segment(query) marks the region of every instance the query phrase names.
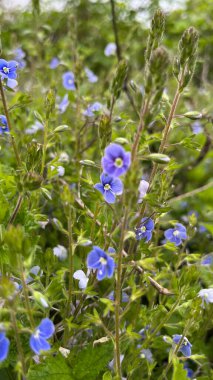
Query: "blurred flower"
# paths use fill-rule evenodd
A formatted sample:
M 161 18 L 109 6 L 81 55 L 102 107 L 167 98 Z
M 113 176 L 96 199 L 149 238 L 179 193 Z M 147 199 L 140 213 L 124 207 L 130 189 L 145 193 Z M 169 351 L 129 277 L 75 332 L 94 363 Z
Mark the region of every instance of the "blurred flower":
M 17 71 L 18 65 L 19 65 L 17 61 L 14 60 L 10 61 L 9 62 L 3 59 L 0 59 L 0 77 L 3 79 L 7 79 L 7 86 L 11 88 L 13 88 L 17 86 L 17 81 L 15 80 L 17 76 L 16 69 Z
M 111 370 L 113 370 L 114 366 L 114 359 L 112 359 L 109 363 L 108 365 Z M 121 364 L 124 358 L 124 355 L 122 355 L 124 354 L 120 355 L 120 362 Z
M 98 81 L 98 77 L 94 74 L 94 72 L 90 70 L 90 69 L 86 67 L 85 70 L 85 72 L 89 82 L 94 83 L 96 83 Z
M 141 336 L 143 338 L 141 339 L 146 339 L 147 335 L 146 332 L 150 329 L 150 325 L 149 324 L 147 325 L 138 332 Z
M 152 237 L 152 232 L 154 228 L 154 222 L 152 219 L 145 217 L 146 218 L 142 218 L 140 226 L 137 228 L 136 229 L 136 240 L 146 239 L 145 240 L 146 242 L 150 241 Z
M 96 102 L 92 104 L 88 106 L 88 107 L 83 113 L 84 116 L 89 117 L 93 117 L 95 116 L 95 112 L 97 112 L 101 110 L 103 106 L 101 103 L 97 102 Z
M 205 306 L 205 301 L 206 303 L 206 304 L 211 303 L 213 303 L 213 288 L 208 288 L 210 289 L 203 289 L 199 291 L 198 296 L 199 297 L 202 299 L 202 305 L 200 305 L 204 308 Z
M 44 127 L 41 122 L 40 123 L 37 119 L 35 122 L 35 124 L 33 124 L 29 129 L 28 127 L 25 131 L 26 134 L 33 134 L 37 133 L 37 131 L 45 129 L 44 128 Z
M 33 266 L 30 270 L 25 282 L 27 283 L 25 284 L 28 284 L 36 279 L 34 277 L 36 276 L 38 276 L 39 272 L 41 272 L 40 274 L 44 273 L 41 270 L 40 266 Z M 33 277 L 30 275 L 34 275 L 35 276 Z
M 75 279 L 79 280 L 79 288 L 84 290 L 87 286 L 87 284 L 89 280 L 89 279 L 86 275 L 82 270 L 78 270 L 74 272 L 73 277 Z
M 190 356 L 191 356 L 191 349 L 192 345 L 185 336 L 183 340 L 183 341 L 179 349 L 179 350 L 183 355 L 187 357 Z M 176 334 L 174 335 L 173 336 L 173 341 L 177 346 L 178 344 L 182 338 L 182 335 Z
M 141 352 L 140 356 L 142 357 L 140 358 L 145 358 L 149 363 L 153 363 L 154 359 L 153 361 L 153 356 L 151 350 L 149 349 L 142 349 Z
M 45 229 L 46 226 L 49 222 L 49 220 L 45 220 L 47 221 L 39 221 L 37 222 L 43 230 L 44 229 Z
M 183 242 L 181 241 L 187 239 L 186 229 L 181 223 L 177 223 L 175 227 L 176 228 L 171 228 L 165 231 L 164 234 L 165 238 L 176 245 L 177 246 L 178 246 Z
M 64 246 L 60 245 L 57 245 L 57 246 L 53 248 L 53 253 L 57 258 L 58 256 L 59 260 L 65 260 L 67 257 L 67 250 Z
M 201 233 L 203 233 L 207 231 L 206 227 L 202 225 L 201 225 L 198 227 L 198 231 Z
M 127 293 L 126 292 L 122 292 L 122 297 L 121 301 L 124 303 L 127 303 L 129 301 L 129 297 Z M 110 292 L 110 293 L 107 298 L 112 301 L 116 300 L 115 299 L 114 291 Z
M 8 338 L 6 338 L 5 332 L 0 332 L 0 362 L 4 361 L 7 358 L 9 349 L 10 342 L 9 342 Z
M 15 55 L 15 59 L 18 63 L 18 68 L 21 69 L 25 67 L 26 67 L 26 63 L 25 59 L 24 59 L 26 55 L 22 48 L 18 48 L 13 51 L 13 52 Z
M 60 153 L 59 162 L 68 163 L 70 159 L 69 160 L 69 156 L 66 152 L 62 152 Z
M 0 134 L 2 134 L 6 132 L 9 132 L 9 129 L 7 120 L 6 116 L 2 115 L 0 115 Z
M 53 69 L 57 68 L 60 63 L 60 61 L 57 57 L 53 57 L 49 65 L 50 68 Z
M 75 77 L 73 72 L 69 71 L 65 73 L 64 73 L 62 77 L 63 81 L 63 85 L 65 89 L 74 91 L 75 89 L 76 91 L 75 81 Z
M 193 122 L 191 126 L 192 128 L 193 133 L 195 134 L 199 134 L 203 132 L 203 128 L 202 124 L 198 121 L 194 121 L 196 122 Z
M 184 364 L 184 368 L 187 372 L 187 376 L 188 378 L 192 378 L 194 373 L 194 371 L 188 367 L 188 363 L 187 362 Z
M 65 168 L 62 166 L 55 166 L 51 165 L 50 167 L 51 171 L 52 171 L 56 170 L 59 177 L 60 176 L 64 176 L 65 172 Z
M 109 253 L 113 254 L 117 251 L 112 247 L 109 247 L 108 250 Z
M 64 113 L 66 110 L 69 104 L 68 94 L 65 94 L 65 95 L 60 103 L 59 102 L 58 108 L 60 113 Z
M 115 264 L 114 259 L 107 255 L 102 249 L 97 246 L 94 246 L 92 251 L 88 254 L 87 260 L 87 264 L 88 268 L 93 269 L 97 269 L 97 279 L 100 280 L 104 279 L 106 277 L 110 278 L 113 276 Z
M 37 354 L 39 355 L 41 351 L 45 351 L 50 349 L 51 348 L 50 343 L 46 341 L 54 334 L 55 328 L 53 322 L 48 318 L 44 318 L 46 319 L 43 319 L 30 338 L 30 346 L 33 351 Z
M 94 185 L 94 188 L 103 194 L 105 200 L 109 203 L 114 203 L 116 198 L 116 195 L 118 195 L 122 194 L 123 190 L 123 186 L 122 182 L 119 178 L 115 178 L 106 174 L 102 173 L 100 177 L 101 183 L 98 183 Z
M 205 255 L 201 261 L 201 265 L 211 266 L 209 265 L 213 264 L 213 255 L 206 255 L 206 257 Z
M 125 173 L 128 169 L 131 163 L 131 153 L 124 150 L 122 146 L 118 144 L 112 143 L 105 150 L 105 154 L 103 158 L 102 159 L 102 164 L 103 168 L 106 173 L 115 177 L 117 177 Z
M 143 180 L 141 180 L 139 186 L 139 196 L 138 203 L 141 203 L 143 199 L 146 194 L 149 187 L 149 183 L 147 181 Z
M 113 55 L 117 54 L 116 53 L 116 44 L 112 42 L 110 43 L 108 43 L 105 48 L 104 51 L 105 56 L 108 56 L 106 57 Z

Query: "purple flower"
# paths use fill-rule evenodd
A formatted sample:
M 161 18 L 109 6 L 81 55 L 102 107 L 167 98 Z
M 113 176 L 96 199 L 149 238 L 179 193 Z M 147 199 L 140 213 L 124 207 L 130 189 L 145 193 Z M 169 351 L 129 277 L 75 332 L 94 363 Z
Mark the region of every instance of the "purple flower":
M 87 261 L 87 267 L 90 269 L 97 269 L 97 278 L 98 280 L 102 280 L 106 277 L 110 278 L 113 276 L 115 265 L 114 259 L 107 255 L 102 249 L 97 246 L 94 246 L 92 251 L 88 254 Z
M 88 108 L 83 112 L 84 116 L 88 117 L 92 117 L 96 115 L 95 114 L 94 112 L 96 112 L 100 111 L 102 107 L 103 107 L 101 103 L 97 102 L 94 103 L 88 106 Z
M 206 266 L 204 265 L 209 266 L 213 264 L 213 255 L 206 255 L 206 257 L 205 255 L 201 261 L 201 265 Z
M 210 289 L 203 289 L 199 291 L 198 296 L 199 297 L 202 299 L 202 303 L 201 307 L 202 305 L 203 309 L 206 301 L 206 304 L 213 303 L 213 288 L 208 288 Z
M 105 56 L 108 56 L 106 57 L 113 55 L 115 55 L 116 51 L 116 44 L 112 42 L 110 43 L 108 43 L 105 48 L 104 51 Z
M 152 232 L 154 228 L 154 222 L 152 219 L 145 217 L 146 218 L 142 218 L 140 226 L 137 228 L 136 229 L 136 240 L 146 239 L 145 240 L 146 242 L 150 241 L 152 237 Z
M 192 345 L 185 336 L 183 340 L 183 341 L 179 349 L 179 350 L 183 355 L 187 357 L 190 356 L 191 356 L 191 349 Z M 173 336 L 173 341 L 177 346 L 178 344 L 182 338 L 182 335 L 176 334 L 174 335 Z
M 97 183 L 94 187 L 94 188 L 102 193 L 106 202 L 111 203 L 115 203 L 116 195 L 118 195 L 122 194 L 123 190 L 123 185 L 121 180 L 117 178 L 112 177 L 107 174 L 102 173 L 100 177 L 101 183 Z
M 9 129 L 7 120 L 6 116 L 2 115 L 0 115 L 0 134 L 2 134 L 6 132 L 9 132 Z
M 181 223 L 177 223 L 175 227 L 176 228 L 171 228 L 165 231 L 164 234 L 165 238 L 176 245 L 177 246 L 178 246 L 183 242 L 181 241 L 187 239 L 187 236 L 186 229 Z
M 117 177 L 123 174 L 127 171 L 130 166 L 131 162 L 131 153 L 124 150 L 122 146 L 118 144 L 112 143 L 105 150 L 105 155 L 102 159 L 102 166 L 105 172 L 110 175 Z
M 68 94 L 65 94 L 65 95 L 62 100 L 59 104 L 58 106 L 59 110 L 60 113 L 64 113 L 66 110 L 69 104 Z
M 86 66 L 85 71 L 85 72 L 89 82 L 92 83 L 96 83 L 98 81 L 98 77 L 92 72 L 94 71 L 92 71 L 88 68 Z
M 0 362 L 4 361 L 7 358 L 9 349 L 10 342 L 9 341 L 6 337 L 5 332 L 0 332 Z
M 26 67 L 26 63 L 25 59 L 24 59 L 26 55 L 22 48 L 18 48 L 14 50 L 15 58 L 15 59 L 18 63 L 18 68 L 20 69 L 24 69 L 22 68 Z
M 60 63 L 59 59 L 57 57 L 53 57 L 49 65 L 50 68 L 53 69 L 57 68 Z
M 28 134 L 34 134 L 38 132 L 39 130 L 43 130 L 44 128 L 43 124 L 37 120 L 35 122 L 35 124 L 34 124 L 30 127 L 25 130 L 25 133 Z
M 39 355 L 41 351 L 45 351 L 50 349 L 51 348 L 50 343 L 46 341 L 54 334 L 55 328 L 53 322 L 48 318 L 44 318 L 46 319 L 43 319 L 30 338 L 30 346 L 33 351 L 37 354 Z
M 75 77 L 73 72 L 69 71 L 65 73 L 64 73 L 62 77 L 63 81 L 63 85 L 65 89 L 74 91 L 75 89 L 76 91 L 75 81 Z

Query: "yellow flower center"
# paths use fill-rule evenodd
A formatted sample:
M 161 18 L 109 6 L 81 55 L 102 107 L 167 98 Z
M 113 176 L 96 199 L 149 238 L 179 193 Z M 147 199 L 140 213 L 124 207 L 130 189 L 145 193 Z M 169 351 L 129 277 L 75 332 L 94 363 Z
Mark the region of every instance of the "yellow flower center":
M 142 233 L 146 232 L 146 227 L 144 226 L 141 227 L 141 231 Z
M 104 190 L 106 190 L 106 191 L 111 189 L 111 186 L 109 184 L 105 184 L 104 186 Z
M 173 232 L 173 235 L 177 237 L 178 235 L 179 237 L 180 232 L 176 230 Z
M 7 67 L 3 67 L 4 74 L 5 72 L 6 74 L 9 73 L 9 68 Z
M 115 162 L 115 166 L 119 168 L 123 166 L 123 160 L 120 158 L 116 158 Z
M 107 264 L 107 260 L 104 258 L 102 256 L 99 260 L 100 263 L 104 265 L 106 265 Z

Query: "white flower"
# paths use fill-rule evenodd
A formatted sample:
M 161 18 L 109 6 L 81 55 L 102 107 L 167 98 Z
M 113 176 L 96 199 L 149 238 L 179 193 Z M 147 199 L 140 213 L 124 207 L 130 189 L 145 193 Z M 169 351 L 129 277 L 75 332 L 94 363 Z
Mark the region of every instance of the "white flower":
M 82 270 L 78 270 L 74 272 L 73 277 L 75 279 L 79 280 L 79 288 L 81 289 L 85 289 L 87 286 L 87 282 L 88 284 L 89 279 Z
M 105 56 L 108 56 L 115 55 L 116 51 L 116 44 L 112 42 L 110 43 L 108 43 L 105 48 L 104 52 Z
M 148 190 L 149 186 L 149 183 L 147 181 L 143 180 L 141 180 L 139 186 L 139 196 L 138 203 L 141 203 Z
M 42 130 L 44 129 L 43 125 L 37 120 L 36 120 L 35 124 L 31 126 L 32 127 L 26 129 L 25 132 L 27 134 L 35 134 L 37 131 Z
M 68 163 L 69 161 L 69 156 L 66 152 L 62 152 L 60 153 L 59 162 Z
M 199 291 L 198 296 L 199 297 L 201 297 L 202 301 L 202 307 L 206 307 L 204 305 L 206 301 L 206 304 L 211 303 L 213 303 L 213 288 L 208 288 L 210 289 L 203 289 Z
M 64 246 L 58 245 L 57 246 L 53 248 L 53 253 L 57 258 L 58 256 L 59 260 L 65 260 L 67 257 L 67 250 Z

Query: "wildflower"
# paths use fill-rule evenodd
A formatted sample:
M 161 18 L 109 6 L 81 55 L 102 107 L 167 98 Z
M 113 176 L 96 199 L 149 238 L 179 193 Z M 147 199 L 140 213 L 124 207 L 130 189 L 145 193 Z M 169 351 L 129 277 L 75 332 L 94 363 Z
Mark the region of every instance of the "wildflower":
M 136 229 L 136 240 L 146 239 L 145 241 L 147 242 L 151 240 L 152 236 L 152 232 L 154 228 L 154 221 L 151 219 L 146 217 L 141 219 L 141 223 L 139 227 L 137 228 Z
M 194 373 L 194 372 L 190 367 L 189 369 L 187 361 L 184 365 L 184 368 L 187 372 L 187 376 L 188 378 L 192 378 Z
M 112 247 L 109 247 L 108 250 L 109 253 L 113 254 L 117 251 Z
M 115 264 L 114 259 L 107 255 L 102 249 L 97 246 L 94 246 L 92 251 L 89 254 L 87 258 L 87 264 L 88 268 L 93 269 L 97 269 L 97 279 L 100 280 L 104 279 L 106 277 L 110 278 L 113 276 Z
M 187 236 L 186 229 L 181 223 L 177 223 L 174 229 L 171 228 L 165 231 L 164 234 L 165 238 L 176 245 L 177 246 L 179 246 L 182 242 L 182 240 L 187 239 Z
M 17 83 L 16 79 L 17 75 L 16 71 L 18 67 L 18 62 L 14 60 L 10 61 L 9 62 L 3 59 L 0 59 L 0 77 L 3 79 L 7 79 L 7 86 L 11 88 L 12 88 L 16 87 Z
M 22 48 L 18 48 L 13 51 L 13 52 L 15 55 L 15 59 L 18 63 L 18 68 L 20 69 L 24 69 L 22 68 L 26 67 L 26 63 L 25 59 L 24 59 L 26 55 Z
M 0 332 L 0 362 L 4 361 L 7 358 L 8 354 L 9 347 L 10 343 L 8 339 L 9 338 L 6 338 L 5 332 Z
M 46 341 L 54 334 L 55 328 L 53 322 L 48 318 L 44 318 L 46 319 L 43 319 L 30 338 L 30 346 L 33 351 L 37 354 L 39 355 L 41 351 L 45 351 L 50 349 L 51 348 L 50 343 Z
M 44 128 L 43 124 L 37 120 L 36 119 L 35 124 L 33 124 L 29 129 L 28 127 L 25 131 L 26 134 L 31 134 L 29 135 L 37 133 L 39 130 L 43 130 Z
M 101 103 L 97 102 L 96 102 L 92 104 L 88 106 L 88 107 L 83 113 L 84 116 L 89 117 L 94 117 L 96 112 L 100 111 L 102 107 L 103 107 Z
M 141 352 L 140 356 L 142 357 L 140 358 L 145 358 L 149 363 L 153 363 L 154 359 L 153 361 L 153 356 L 151 350 L 149 349 L 142 349 Z
M 60 113 L 64 113 L 66 110 L 69 104 L 68 94 L 65 94 L 65 95 L 59 104 L 58 107 Z
M 98 81 L 98 77 L 95 75 L 93 71 L 86 67 L 85 70 L 85 72 L 89 82 L 92 83 L 96 83 Z
M 64 176 L 65 172 L 65 168 L 62 166 L 56 166 L 56 167 L 52 165 L 50 167 L 51 171 L 57 170 L 55 171 L 57 171 L 57 175 L 60 176 Z
M 206 232 L 207 230 L 205 226 L 201 225 L 200 225 L 198 229 L 199 232 L 202 233 Z
M 204 305 L 206 301 L 206 304 L 211 303 L 213 303 L 213 288 L 208 288 L 210 289 L 203 289 L 199 291 L 198 296 L 199 297 L 202 299 L 202 307 L 206 307 Z
M 78 285 L 80 289 L 84 290 L 87 286 L 88 280 L 89 282 L 89 276 L 88 278 L 82 270 L 78 270 L 74 272 L 73 277 L 75 279 L 79 280 L 79 284 Z
M 76 91 L 75 81 L 75 77 L 73 72 L 69 71 L 65 73 L 64 73 L 62 77 L 63 81 L 63 85 L 65 89 L 74 91 L 75 89 Z
M 55 69 L 60 63 L 59 59 L 57 57 L 53 57 L 49 65 L 49 66 L 51 69 Z
M 123 190 L 123 185 L 121 180 L 117 178 L 112 177 L 107 174 L 102 173 L 100 177 L 100 179 L 101 183 L 99 183 L 95 184 L 94 188 L 102 193 L 106 202 L 110 203 L 114 203 L 116 198 L 116 195 L 118 195 L 122 194 Z
M 113 359 L 109 362 L 108 367 L 112 370 L 114 367 L 114 359 Z M 120 356 L 120 362 L 121 364 L 124 358 L 124 356 L 122 353 Z
M 59 162 L 68 163 L 69 161 L 69 156 L 66 152 L 62 152 L 60 153 Z
M 131 163 L 131 153 L 124 150 L 122 146 L 118 144 L 112 143 L 105 150 L 105 155 L 102 159 L 102 164 L 104 171 L 105 172 L 110 175 L 117 177 L 125 173 L 128 169 Z
M 203 128 L 201 123 L 198 121 L 194 121 L 196 122 L 193 122 L 191 126 L 192 128 L 193 133 L 195 134 L 199 134 L 203 132 Z
M 127 303 L 129 301 L 129 297 L 127 293 L 126 292 L 122 292 L 122 295 L 121 300 L 123 303 Z M 116 300 L 115 299 L 114 292 L 113 290 L 112 293 L 111 291 L 107 298 L 112 301 Z
M 187 357 L 187 356 L 191 356 L 191 349 L 192 345 L 186 337 L 184 337 L 183 341 L 179 349 L 179 350 L 183 355 Z M 182 338 L 182 335 L 176 334 L 174 335 L 173 336 L 173 341 L 177 346 Z
M 59 260 L 65 260 L 67 257 L 67 250 L 64 246 L 60 245 L 57 245 L 57 246 L 53 248 L 53 253 L 57 258 L 58 256 Z
M 0 115 L 0 134 L 2 134 L 6 132 L 9 132 L 9 129 L 7 120 L 6 116 L 2 115 Z
M 105 56 L 108 56 L 106 57 L 113 55 L 115 55 L 116 51 L 116 44 L 112 42 L 110 43 L 108 43 L 105 48 L 104 51 Z
M 139 196 L 138 203 L 141 203 L 148 190 L 149 186 L 149 183 L 147 181 L 143 180 L 141 180 L 139 186 Z
M 26 284 L 28 284 L 33 281 L 34 281 L 36 276 L 38 276 L 39 272 L 41 272 L 40 274 L 44 273 L 41 270 L 40 266 L 34 266 L 30 269 L 29 274 L 28 278 L 27 276 L 25 283 L 26 281 Z M 31 276 L 32 274 L 33 276 L 33 277 Z
M 209 265 L 213 264 L 213 255 L 208 255 L 204 256 L 204 257 L 201 261 L 201 265 L 211 266 Z

